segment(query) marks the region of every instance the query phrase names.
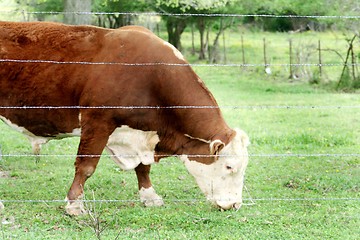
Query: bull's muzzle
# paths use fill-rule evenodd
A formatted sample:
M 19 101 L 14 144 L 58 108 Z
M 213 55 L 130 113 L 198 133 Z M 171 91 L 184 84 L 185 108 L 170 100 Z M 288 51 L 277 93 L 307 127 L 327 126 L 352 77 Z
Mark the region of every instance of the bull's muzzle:
M 217 207 L 218 207 L 222 210 L 228 210 L 232 209 L 236 210 L 240 209 L 241 205 L 242 207 L 242 202 L 238 202 L 224 201 L 216 201 L 216 203 Z

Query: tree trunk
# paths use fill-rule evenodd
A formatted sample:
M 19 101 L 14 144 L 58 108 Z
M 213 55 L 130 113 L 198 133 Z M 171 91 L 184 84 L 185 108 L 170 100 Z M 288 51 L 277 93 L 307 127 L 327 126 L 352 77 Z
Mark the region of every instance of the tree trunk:
M 218 54 L 219 38 L 223 32 L 224 32 L 225 28 L 223 24 L 223 23 L 222 19 L 220 23 L 220 27 L 219 29 L 214 40 L 213 45 L 210 49 L 209 47 L 209 62 L 212 63 L 217 63 L 219 58 Z
M 172 44 L 174 46 L 180 51 L 181 51 L 181 35 L 185 29 L 186 28 L 186 24 L 185 20 L 178 18 L 169 17 L 166 22 L 166 24 L 168 35 L 168 42 Z
M 194 35 L 194 24 L 192 24 L 191 27 L 191 34 L 192 38 L 191 36 L 192 47 L 191 54 L 194 55 L 195 55 L 195 50 Z
M 199 60 L 204 60 L 206 57 L 206 45 L 204 41 L 205 30 L 206 28 L 205 19 L 200 17 L 198 19 L 198 27 L 200 35 L 200 47 Z
M 64 16 L 64 23 L 75 25 L 87 25 L 91 24 L 91 14 L 78 14 L 73 12 L 91 12 L 91 0 L 80 0 L 82 1 L 76 0 L 64 0 L 64 11 L 66 12 Z

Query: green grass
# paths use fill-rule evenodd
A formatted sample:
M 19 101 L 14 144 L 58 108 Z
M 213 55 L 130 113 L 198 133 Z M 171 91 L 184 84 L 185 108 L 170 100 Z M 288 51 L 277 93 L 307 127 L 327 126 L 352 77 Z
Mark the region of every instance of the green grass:
M 339 154 L 360 153 L 360 112 L 358 108 L 267 108 L 258 106 L 359 106 L 360 95 L 353 93 L 338 93 L 328 89 L 309 84 L 305 81 L 287 81 L 286 73 L 267 76 L 258 70 L 226 67 L 196 67 L 196 71 L 204 80 L 221 106 L 255 106 L 235 109 L 223 108 L 223 114 L 230 126 L 243 128 L 250 137 L 252 144 L 249 149 L 251 156 L 246 176 L 245 204 L 238 212 L 230 211 L 222 212 L 210 206 L 185 168 L 179 160 L 170 158 L 163 160 L 152 168 L 152 180 L 159 195 L 163 196 L 167 206 L 159 208 L 145 208 L 138 202 L 136 178 L 134 171 L 122 172 L 108 157 L 103 156 L 95 174 L 89 179 L 85 188 L 87 200 L 114 199 L 118 202 L 99 202 L 86 204 L 93 212 L 99 214 L 100 228 L 105 228 L 100 236 L 104 239 L 213 239 L 357 239 L 360 235 L 360 158 L 356 156 L 272 156 L 272 154 Z M 42 156 L 39 163 L 32 157 L 2 157 L 0 161 L 0 171 L 8 171 L 9 177 L 0 178 L 0 198 L 7 200 L 64 200 L 73 177 L 73 157 L 65 157 L 60 155 L 76 154 L 78 138 L 50 142 L 42 149 L 42 154 L 59 156 Z M 64 202 L 21 202 L 5 202 L 6 208 L 0 214 L 0 239 L 97 239 L 89 216 L 71 217 L 64 214 Z M 2 154 L 31 154 L 31 147 L 26 138 L 0 123 L 0 142 Z M 277 38 L 282 34 L 275 34 L 272 43 L 278 43 Z
M 166 206 L 161 208 L 144 208 L 137 200 L 137 187 L 135 173 L 120 171 L 107 157 L 103 157 L 94 176 L 86 183 L 87 199 L 116 199 L 121 202 L 109 203 L 96 203 L 96 213 L 100 214 L 100 226 L 106 227 L 100 236 L 104 239 L 114 239 L 119 234 L 119 239 L 136 238 L 177 239 L 356 239 L 359 235 L 360 211 L 359 194 L 360 178 L 360 157 L 268 157 L 256 156 L 251 158 L 247 171 L 246 184 L 248 192 L 244 192 L 245 203 L 251 203 L 250 198 L 257 199 L 254 205 L 245 205 L 237 212 L 220 212 L 207 203 L 189 174 L 177 159 L 167 159 L 154 166 L 152 173 L 153 182 L 160 195 L 164 196 Z M 359 125 L 360 114 L 358 109 L 294 109 L 260 108 L 230 109 L 224 108 L 223 113 L 230 125 L 247 131 L 251 139 L 250 154 L 323 153 L 345 154 L 350 153 L 359 153 L 360 132 Z M 341 106 L 356 105 L 360 100 L 360 96 L 355 94 L 335 93 L 313 88 L 305 83 L 287 83 L 274 81 L 257 74 L 244 73 L 237 69 L 211 69 L 200 68 L 196 70 L 206 81 L 221 106 L 288 105 Z M 9 172 L 10 177 L 0 179 L 1 189 L 1 198 L 12 200 L 59 200 L 64 199 L 73 176 L 73 157 L 42 157 L 37 165 L 34 157 L 2 157 L 0 168 Z M 0 217 L 9 219 L 10 224 L 1 224 L 0 236 L 5 239 L 96 239 L 88 216 L 75 218 L 64 215 L 63 202 L 30 203 L 26 202 L 8 202 Z M 31 152 L 30 145 L 24 137 L 0 124 L 0 139 L 3 154 L 27 154 Z M 44 147 L 42 154 L 75 154 L 78 139 L 67 139 L 59 141 L 52 141 Z M 335 200 L 338 198 L 356 198 L 359 200 Z M 309 198 L 314 200 L 298 200 Z

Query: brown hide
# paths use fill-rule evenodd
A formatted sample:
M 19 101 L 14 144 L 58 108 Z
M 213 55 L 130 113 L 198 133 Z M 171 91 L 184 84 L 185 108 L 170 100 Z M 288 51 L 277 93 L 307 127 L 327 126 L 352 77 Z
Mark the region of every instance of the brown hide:
M 209 144 L 184 136 L 187 134 L 195 138 L 210 140 L 219 139 L 226 144 L 233 138 L 234 133 L 225 123 L 218 108 L 198 109 L 170 109 L 166 106 L 217 106 L 216 101 L 190 66 L 173 66 L 160 63 L 187 64 L 185 60 L 178 58 L 173 49 L 162 40 L 143 27 L 128 27 L 112 30 L 89 26 L 70 26 L 54 23 L 22 23 L 0 22 L 0 107 L 0 115 L 38 136 L 55 137 L 63 133 L 69 133 L 82 126 L 82 141 L 79 148 L 79 153 L 94 154 L 101 152 L 101 143 L 98 149 L 94 149 L 91 144 L 85 144 L 99 138 L 102 142 L 106 142 L 109 135 L 117 126 L 126 125 L 136 129 L 157 131 L 161 141 L 156 148 L 157 154 L 210 154 Z M 80 106 L 76 108 L 52 109 L 45 108 L 27 109 L 3 108 L 15 106 Z M 106 108 L 110 106 L 155 106 L 166 107 L 158 109 L 138 109 Z M 198 158 L 194 160 L 208 163 L 214 160 L 208 158 Z M 30 62 L 33 60 L 40 60 L 66 62 L 62 64 L 51 62 Z M 13 60 L 32 60 L 29 62 L 13 62 Z M 83 107 L 101 107 L 105 108 L 80 108 Z M 118 63 L 116 64 L 97 64 L 99 63 Z M 81 112 L 81 122 L 78 121 Z

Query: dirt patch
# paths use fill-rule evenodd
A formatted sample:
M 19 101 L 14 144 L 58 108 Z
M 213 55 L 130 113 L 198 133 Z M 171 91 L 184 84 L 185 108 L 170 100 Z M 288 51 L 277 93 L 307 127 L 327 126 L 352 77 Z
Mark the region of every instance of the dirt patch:
M 0 171 L 0 178 L 10 178 L 10 172 L 8 171 Z

